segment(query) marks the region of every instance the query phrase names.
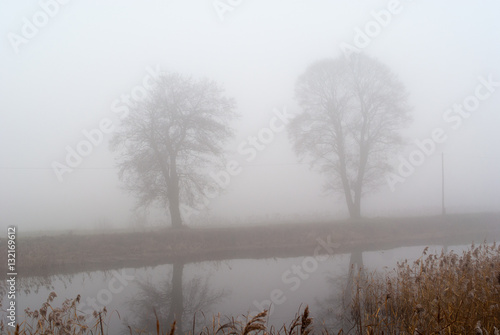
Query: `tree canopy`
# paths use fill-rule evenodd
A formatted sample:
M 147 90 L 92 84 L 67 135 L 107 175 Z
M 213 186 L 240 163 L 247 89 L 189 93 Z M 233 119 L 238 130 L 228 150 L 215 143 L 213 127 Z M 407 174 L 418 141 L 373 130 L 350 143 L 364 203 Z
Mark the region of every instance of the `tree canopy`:
M 157 80 L 154 87 L 145 99 L 135 105 L 123 120 L 111 143 L 112 149 L 119 152 L 118 163 L 121 178 L 126 189 L 138 197 L 138 206 L 146 207 L 156 202 L 165 206 L 170 214 L 172 226 L 177 227 L 182 225 L 180 204 L 194 205 L 200 201 L 208 187 L 214 183 L 208 176 L 206 167 L 220 164 L 223 159 L 223 145 L 234 133 L 229 123 L 236 115 L 234 111 L 235 104 L 233 100 L 224 96 L 224 91 L 215 82 L 205 79 L 196 80 L 176 73 L 163 73 Z
M 336 59 L 327 59 L 316 62 L 307 68 L 297 81 L 295 94 L 302 111 L 289 125 L 289 135 L 295 151 L 300 158 L 308 160 L 312 166 L 326 176 L 325 189 L 329 191 L 339 191 L 344 194 L 347 206 L 351 217 L 359 217 L 361 213 L 361 198 L 366 191 L 374 189 L 380 185 L 386 172 L 391 169 L 387 160 L 403 141 L 399 130 L 410 122 L 410 110 L 407 104 L 407 93 L 404 86 L 390 69 L 382 63 L 365 55 L 361 54 L 349 59 L 341 57 Z

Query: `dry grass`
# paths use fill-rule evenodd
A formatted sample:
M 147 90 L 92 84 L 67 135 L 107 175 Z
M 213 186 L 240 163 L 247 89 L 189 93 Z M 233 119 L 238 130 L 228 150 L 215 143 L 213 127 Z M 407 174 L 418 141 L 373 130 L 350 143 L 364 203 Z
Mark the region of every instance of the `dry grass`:
M 60 308 L 54 307 L 50 304 L 57 295 L 53 291 L 39 310 L 25 310 L 26 317 L 24 321 L 17 325 L 14 331 L 7 329 L 3 323 L 0 326 L 1 334 L 30 335 L 38 334 L 43 335 L 55 334 L 62 335 L 77 334 L 81 335 L 94 334 L 108 334 L 107 326 L 103 318 L 107 313 L 106 308 L 99 312 L 94 311 L 93 315 L 82 315 L 76 307 L 80 300 L 80 296 L 73 300 L 67 299 Z M 206 326 L 197 334 L 210 335 L 243 335 L 258 334 L 307 335 L 312 333 L 312 319 L 309 315 L 309 310 L 307 305 L 302 314 L 297 314 L 289 325 L 283 325 L 277 332 L 272 326 L 268 329 L 266 317 L 269 311 L 266 310 L 253 317 L 247 316 L 236 318 L 226 318 L 227 322 L 221 322 L 224 318 L 219 315 L 213 318 L 211 326 Z M 158 318 L 156 318 L 156 335 L 172 335 L 177 334 L 177 326 L 175 320 L 166 332 L 162 331 Z M 149 334 L 139 330 L 134 334 Z M 185 334 L 195 334 L 194 330 Z M 130 334 L 134 333 L 129 326 Z
M 63 302 L 61 307 L 55 307 L 51 304 L 57 295 L 55 292 L 51 292 L 48 297 L 45 303 L 43 303 L 41 308 L 33 311 L 28 308 L 24 311 L 26 316 L 24 321 L 17 325 L 15 330 L 13 331 L 2 323 L 0 325 L 1 334 L 30 335 L 38 334 L 43 335 L 55 334 L 59 335 L 80 334 L 104 334 L 103 328 L 104 322 L 101 317 L 107 314 L 106 307 L 101 311 L 94 311 L 92 315 L 84 315 L 78 311 L 77 307 L 80 301 L 80 294 L 74 299 L 67 299 Z
M 266 318 L 269 311 L 265 310 L 253 317 L 245 316 L 241 318 L 231 318 L 225 323 L 221 324 L 221 317 L 219 316 L 213 318 L 211 327 L 204 327 L 200 333 L 203 335 L 214 335 L 218 334 L 229 335 L 265 334 L 298 335 L 307 335 L 313 333 L 312 319 L 309 315 L 309 309 L 307 305 L 301 315 L 299 312 L 289 325 L 284 325 L 279 329 L 277 330 L 273 327 L 268 327 Z
M 421 258 L 411 264 L 407 261 L 401 262 L 393 272 L 383 276 L 376 273 L 364 275 L 362 271 L 358 274 L 356 282 L 353 286 L 352 299 L 348 313 L 352 325 L 353 333 L 362 334 L 497 334 L 500 326 L 500 246 L 483 244 L 478 246 L 473 246 L 460 256 L 454 253 L 427 254 L 427 247 Z

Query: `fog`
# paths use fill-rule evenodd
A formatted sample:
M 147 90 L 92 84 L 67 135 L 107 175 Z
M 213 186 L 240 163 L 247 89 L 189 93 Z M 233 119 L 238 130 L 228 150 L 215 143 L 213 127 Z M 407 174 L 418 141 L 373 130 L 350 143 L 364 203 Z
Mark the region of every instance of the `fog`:
M 446 137 L 405 180 L 390 187 L 388 183 L 363 198 L 362 210 L 364 217 L 441 214 L 441 153 L 445 162 L 445 204 L 448 213 L 481 212 L 498 212 L 500 204 L 500 131 L 500 37 L 499 4 L 494 0 L 475 3 L 468 1 L 441 2 L 425 1 L 260 1 L 125 1 L 72 1 L 65 4 L 47 1 L 4 1 L 0 4 L 1 52 L 0 103 L 1 207 L 3 231 L 9 225 L 18 225 L 21 230 L 108 228 L 129 228 L 132 224 L 134 197 L 122 190 L 114 155 L 107 144 L 120 124 L 120 108 L 125 108 L 127 96 L 133 96 L 159 70 L 212 79 L 224 87 L 226 96 L 234 98 L 239 118 L 233 122 L 235 136 L 226 146 L 226 159 L 238 161 L 242 171 L 232 176 L 223 193 L 210 200 L 204 210 L 186 220 L 188 225 L 229 225 L 348 217 L 345 201 L 341 195 L 324 195 L 323 188 L 324 178 L 297 159 L 285 130 L 277 132 L 265 148 L 244 154 L 238 149 L 251 136 L 257 136 L 278 113 L 297 114 L 301 111 L 294 97 L 294 88 L 298 77 L 316 60 L 343 57 L 342 46 L 348 44 L 387 65 L 406 87 L 414 121 L 403 133 L 408 143 L 399 155 L 406 159 L 418 148 L 415 142 L 430 138 L 434 129 L 441 128 Z M 88 132 L 99 128 L 109 130 L 71 170 L 58 175 L 54 168 L 54 161 L 67 165 L 68 147 L 74 151 Z M 482 93 L 490 92 L 466 118 L 449 110 L 476 94 L 480 84 Z M 397 9 L 363 45 L 359 45 L 361 32 L 383 18 L 378 15 L 392 6 Z M 151 224 L 167 224 L 168 217 L 161 208 L 150 214 Z M 397 154 L 391 164 L 397 169 L 400 162 Z

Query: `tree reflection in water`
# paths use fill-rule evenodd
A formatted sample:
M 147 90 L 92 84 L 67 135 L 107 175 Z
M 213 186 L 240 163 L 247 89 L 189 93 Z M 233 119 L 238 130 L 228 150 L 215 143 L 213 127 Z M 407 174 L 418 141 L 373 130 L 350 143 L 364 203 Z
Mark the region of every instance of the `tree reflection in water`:
M 160 322 L 160 326 L 163 331 L 170 329 L 170 326 L 175 319 L 177 323 L 177 330 L 180 334 L 188 327 L 192 327 L 192 323 L 196 313 L 197 324 L 195 325 L 197 329 L 204 326 L 206 322 L 212 323 L 211 315 L 209 312 L 213 305 L 220 302 L 224 298 L 228 296 L 229 292 L 222 290 L 215 291 L 209 288 L 209 277 L 196 276 L 183 284 L 183 277 L 184 263 L 179 262 L 175 262 L 172 267 L 172 272 L 166 276 L 166 279 L 157 284 L 152 283 L 151 279 L 138 281 L 139 291 L 128 303 L 132 315 L 134 315 L 134 320 L 125 320 L 125 324 L 128 324 L 134 330 L 141 330 L 149 332 L 156 332 L 156 314 Z
M 320 311 L 317 320 L 324 324 L 328 331 L 336 333 L 342 328 L 345 332 L 353 327 L 352 316 L 346 313 L 351 308 L 353 301 L 353 294 L 354 284 L 357 277 L 363 274 L 363 259 L 362 251 L 355 251 L 350 254 L 349 269 L 347 275 L 332 275 L 327 278 L 327 282 L 331 285 L 332 289 L 329 294 L 325 299 L 316 301 Z

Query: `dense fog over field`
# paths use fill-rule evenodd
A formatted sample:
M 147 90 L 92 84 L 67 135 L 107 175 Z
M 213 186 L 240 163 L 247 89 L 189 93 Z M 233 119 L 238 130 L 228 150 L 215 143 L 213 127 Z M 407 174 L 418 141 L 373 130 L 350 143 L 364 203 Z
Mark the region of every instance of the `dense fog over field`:
M 72 1 L 42 0 L 38 1 L 3 1 L 0 5 L 1 52 L 0 57 L 0 207 L 2 226 L 17 225 L 23 230 L 94 228 L 126 228 L 134 225 L 134 197 L 122 189 L 116 165 L 117 154 L 110 150 L 109 142 L 121 124 L 121 120 L 162 71 L 212 80 L 224 88 L 224 96 L 234 99 L 237 117 L 230 122 L 235 134 L 224 146 L 226 160 L 234 163 L 229 172 L 209 165 L 205 171 L 218 179 L 224 190 L 205 202 L 198 211 L 184 217 L 188 225 L 243 224 L 348 217 L 343 193 L 327 194 L 323 192 L 324 176 L 310 169 L 308 160 L 298 161 L 286 129 L 291 117 L 302 112 L 295 96 L 296 81 L 314 62 L 327 58 L 337 59 L 359 51 L 381 62 L 395 74 L 409 94 L 407 100 L 413 121 L 401 131 L 407 144 L 390 159 L 398 181 L 391 174 L 377 190 L 368 192 L 363 198 L 362 214 L 367 217 L 441 214 L 441 165 L 444 152 L 445 204 L 448 213 L 500 211 L 500 131 L 500 4 L 496 1 L 329 1 L 325 0 L 257 1 Z M 162 208 L 151 209 L 149 220 L 151 225 L 166 224 L 169 219 Z

